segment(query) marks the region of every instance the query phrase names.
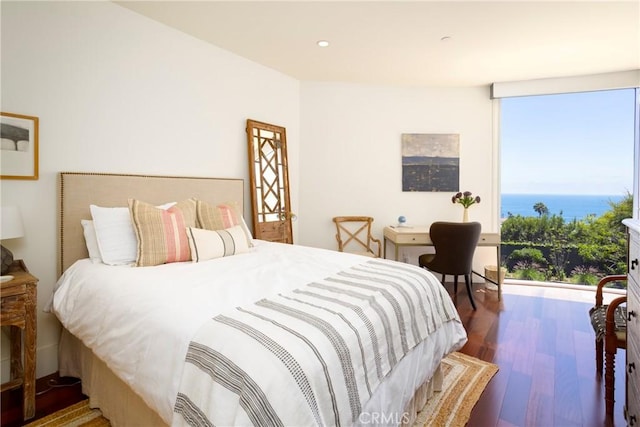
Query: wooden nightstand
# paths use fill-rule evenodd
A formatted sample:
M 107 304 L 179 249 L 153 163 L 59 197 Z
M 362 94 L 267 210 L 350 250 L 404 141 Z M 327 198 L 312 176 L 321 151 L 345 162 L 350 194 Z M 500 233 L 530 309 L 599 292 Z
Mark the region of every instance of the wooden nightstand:
M 1 391 L 16 388 L 23 386 L 23 415 L 25 420 L 33 417 L 35 413 L 35 388 L 36 348 L 36 332 L 37 278 L 31 275 L 28 271 L 22 260 L 16 260 L 11 266 L 8 274 L 14 276 L 12 280 L 1 283 L 0 295 L 1 299 L 1 315 L 0 326 L 10 326 L 11 355 L 10 368 L 10 381 L 1 385 Z M 24 330 L 24 353 L 22 349 L 22 330 Z M 24 356 L 24 362 L 22 358 L 22 352 Z

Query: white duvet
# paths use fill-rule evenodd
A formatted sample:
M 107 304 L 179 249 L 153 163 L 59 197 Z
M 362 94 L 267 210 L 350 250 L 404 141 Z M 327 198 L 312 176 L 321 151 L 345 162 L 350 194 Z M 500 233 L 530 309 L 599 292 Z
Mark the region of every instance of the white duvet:
M 187 347 L 195 333 L 206 320 L 232 307 L 249 304 L 265 296 L 292 290 L 362 262 L 364 257 L 327 250 L 257 241 L 256 246 L 248 253 L 197 263 L 179 263 L 140 268 L 94 264 L 88 259 L 78 261 L 65 272 L 59 281 L 54 292 L 52 309 L 65 328 L 77 337 L 99 357 L 153 409 L 157 411 L 167 424 L 171 423 L 176 396 L 179 386 Z M 448 352 L 459 348 L 467 338 L 460 322 L 452 322 L 447 328 L 448 338 L 441 343 L 442 351 Z

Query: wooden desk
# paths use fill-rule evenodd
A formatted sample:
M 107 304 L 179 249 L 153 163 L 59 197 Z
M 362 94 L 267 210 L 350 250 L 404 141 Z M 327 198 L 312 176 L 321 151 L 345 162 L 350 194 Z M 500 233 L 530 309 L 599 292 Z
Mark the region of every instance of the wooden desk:
M 434 246 L 429 235 L 429 227 L 422 226 L 410 227 L 400 227 L 388 226 L 384 228 L 384 234 L 383 257 L 387 259 L 387 242 L 391 242 L 394 246 L 394 260 L 398 261 L 399 248 L 406 246 Z M 485 276 L 474 271 L 472 272 L 498 286 L 498 298 L 501 299 L 501 285 L 499 282 L 501 262 L 500 261 L 500 253 L 501 237 L 499 233 L 481 233 L 477 247 L 495 247 L 497 254 L 496 260 L 498 281 L 486 278 Z
M 11 346 L 10 355 L 10 380 L 1 385 L 1 391 L 17 388 L 23 386 L 23 413 L 24 421 L 35 416 L 35 389 L 36 349 L 36 329 L 37 279 L 29 273 L 22 260 L 16 260 L 10 267 L 8 274 L 15 277 L 11 280 L 2 283 L 0 288 L 1 308 L 0 325 L 9 326 Z M 24 349 L 22 349 L 22 330 L 24 330 Z

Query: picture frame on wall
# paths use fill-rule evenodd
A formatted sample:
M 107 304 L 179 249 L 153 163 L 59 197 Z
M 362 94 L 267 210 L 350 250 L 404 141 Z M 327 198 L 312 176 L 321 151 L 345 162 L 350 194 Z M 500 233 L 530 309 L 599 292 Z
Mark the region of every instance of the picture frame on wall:
M 37 180 L 39 171 L 38 168 L 39 156 L 38 152 L 39 137 L 38 133 L 39 123 L 38 117 L 24 115 L 5 112 L 0 112 L 0 179 L 33 180 Z
M 407 133 L 401 135 L 402 153 L 402 191 L 407 192 L 455 192 L 459 191 L 460 159 L 460 134 L 429 134 Z

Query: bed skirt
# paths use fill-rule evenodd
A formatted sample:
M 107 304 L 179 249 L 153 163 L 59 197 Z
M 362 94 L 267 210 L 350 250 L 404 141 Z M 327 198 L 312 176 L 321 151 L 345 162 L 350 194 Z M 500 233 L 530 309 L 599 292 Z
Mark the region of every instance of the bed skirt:
M 59 352 L 59 368 L 61 376 L 70 376 L 82 379 L 82 390 L 89 398 L 89 405 L 93 408 L 99 408 L 114 427 L 127 426 L 163 426 L 167 425 L 157 412 L 150 408 L 139 395 L 113 373 L 103 361 L 98 358 L 77 338 L 63 328 L 60 341 Z M 383 424 L 395 424 L 403 426 L 412 426 L 418 414 L 435 391 L 441 391 L 444 377 L 439 363 L 435 369 L 431 378 L 422 384 L 417 390 L 406 406 L 402 415 L 387 418 Z M 361 425 L 375 425 L 380 423 L 383 414 L 369 413 L 359 419 Z
M 112 426 L 163 426 L 167 425 L 157 412 L 151 409 L 138 394 L 133 391 L 128 385 L 114 374 L 102 360 L 98 358 L 77 338 L 63 328 L 60 341 L 59 352 L 59 363 L 60 375 L 80 378 L 82 382 L 82 392 L 89 397 L 89 407 L 100 409 L 105 418 L 109 419 Z
M 416 391 L 413 398 L 409 402 L 405 408 L 404 412 L 408 416 L 401 419 L 401 427 L 413 426 L 418 414 L 435 392 L 442 391 L 443 383 L 443 372 L 440 363 L 435 371 L 433 376 L 419 387 Z

